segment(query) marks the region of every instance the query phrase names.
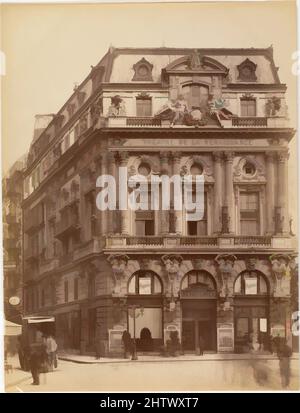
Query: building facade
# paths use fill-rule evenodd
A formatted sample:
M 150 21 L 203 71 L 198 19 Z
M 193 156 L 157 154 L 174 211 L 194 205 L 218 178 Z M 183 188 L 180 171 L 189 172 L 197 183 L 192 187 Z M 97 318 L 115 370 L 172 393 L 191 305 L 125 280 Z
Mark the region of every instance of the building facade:
M 23 157 L 15 163 L 5 175 L 2 180 L 3 210 L 3 246 L 4 294 L 4 310 L 6 319 L 15 323 L 22 323 L 22 264 L 21 260 L 22 242 L 22 211 L 21 207 L 23 195 L 23 171 L 27 160 Z
M 291 280 L 294 275 L 296 244 L 290 228 L 288 200 L 288 147 L 295 131 L 289 127 L 285 98 L 286 86 L 280 82 L 271 49 L 121 49 L 111 48 L 33 142 L 30 149 L 24 180 L 23 218 L 24 222 L 24 303 L 26 316 L 54 316 L 57 341 L 60 348 L 87 353 L 94 351 L 96 341 L 101 343 L 101 354 L 112 355 L 122 352 L 121 335 L 126 328 L 135 337 L 139 351 L 159 351 L 169 339 L 172 331 L 177 331 L 184 352 L 199 352 L 200 343 L 204 343 L 205 352 L 244 352 L 252 345 L 269 350 L 271 337 L 279 335 L 291 341 Z M 187 221 L 187 209 L 177 210 L 171 198 L 171 209 L 120 209 L 121 198 L 117 189 L 116 210 L 100 211 L 95 203 L 101 189 L 96 184 L 99 175 L 111 175 L 124 187 L 119 167 L 127 167 L 128 177 L 138 174 L 151 182 L 151 177 L 197 175 L 204 176 L 204 215 L 201 221 Z M 150 205 L 151 192 L 147 194 Z

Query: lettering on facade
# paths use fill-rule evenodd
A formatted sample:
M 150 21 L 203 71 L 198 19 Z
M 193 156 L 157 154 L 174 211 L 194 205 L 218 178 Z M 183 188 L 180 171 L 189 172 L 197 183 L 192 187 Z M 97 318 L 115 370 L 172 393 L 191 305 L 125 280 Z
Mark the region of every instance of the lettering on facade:
M 191 290 L 182 290 L 180 293 L 180 297 L 183 299 L 209 299 L 216 298 L 216 292 L 203 289 L 193 289 Z

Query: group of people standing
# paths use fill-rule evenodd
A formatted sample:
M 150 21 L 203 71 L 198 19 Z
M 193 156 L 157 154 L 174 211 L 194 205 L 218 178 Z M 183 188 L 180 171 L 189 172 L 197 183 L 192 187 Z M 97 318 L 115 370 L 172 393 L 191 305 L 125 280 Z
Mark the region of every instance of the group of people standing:
M 54 371 L 54 368 L 57 368 L 57 343 L 52 335 L 43 335 L 41 341 L 36 342 L 31 344 L 25 344 L 20 335 L 18 342 L 18 353 L 20 365 L 21 369 L 26 371 L 30 370 L 32 375 L 33 381 L 33 385 L 40 385 L 40 373 L 45 373 L 50 371 Z

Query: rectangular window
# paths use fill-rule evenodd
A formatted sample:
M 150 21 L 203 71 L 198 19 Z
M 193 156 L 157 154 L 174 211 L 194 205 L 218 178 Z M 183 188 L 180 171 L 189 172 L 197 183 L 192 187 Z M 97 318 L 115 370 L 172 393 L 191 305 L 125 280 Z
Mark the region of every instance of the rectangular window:
M 204 214 L 202 220 L 196 221 L 187 221 L 187 231 L 188 235 L 193 236 L 203 236 L 207 235 L 207 194 L 205 191 L 204 196 Z M 195 198 L 193 193 L 193 202 L 195 202 Z
M 136 115 L 139 117 L 143 117 L 152 116 L 152 102 L 151 98 L 137 98 L 136 101 Z
M 78 278 L 75 278 L 74 281 L 74 300 L 78 300 Z
M 136 211 L 136 218 L 135 222 L 136 226 L 136 235 L 139 236 L 148 236 L 155 235 L 155 226 L 154 215 L 153 211 Z
M 69 298 L 68 283 L 68 281 L 65 281 L 64 284 L 64 298 L 65 302 L 68 302 Z
M 241 116 L 244 117 L 255 117 L 256 115 L 256 100 L 254 99 L 241 99 Z
M 260 231 L 259 210 L 259 194 L 255 192 L 251 193 L 240 193 L 240 217 L 241 235 L 245 235 L 250 236 L 259 235 Z

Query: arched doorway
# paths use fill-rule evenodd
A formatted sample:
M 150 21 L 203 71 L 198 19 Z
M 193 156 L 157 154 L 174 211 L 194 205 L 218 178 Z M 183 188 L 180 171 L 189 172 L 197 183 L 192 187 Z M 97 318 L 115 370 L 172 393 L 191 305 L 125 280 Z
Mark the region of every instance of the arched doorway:
M 270 290 L 268 281 L 264 275 L 258 271 L 244 271 L 237 276 L 234 285 L 234 296 L 235 352 L 246 352 L 252 349 L 269 349 L 269 292 Z
M 163 285 L 161 279 L 155 272 L 146 270 L 139 270 L 132 275 L 128 283 L 128 294 L 127 298 L 128 312 L 128 329 L 132 337 L 136 337 L 137 350 L 142 351 L 154 351 L 159 349 L 163 344 Z
M 206 351 L 216 351 L 216 303 L 217 293 L 216 284 L 214 278 L 206 271 L 199 271 L 193 270 L 186 274 L 182 281 L 180 294 L 182 315 L 182 343 L 184 351 L 191 351 L 200 354 L 200 349 Z

